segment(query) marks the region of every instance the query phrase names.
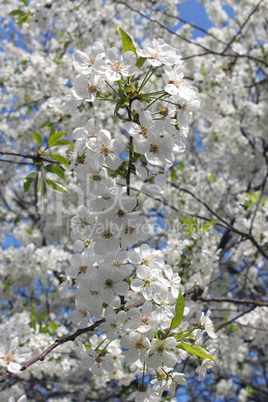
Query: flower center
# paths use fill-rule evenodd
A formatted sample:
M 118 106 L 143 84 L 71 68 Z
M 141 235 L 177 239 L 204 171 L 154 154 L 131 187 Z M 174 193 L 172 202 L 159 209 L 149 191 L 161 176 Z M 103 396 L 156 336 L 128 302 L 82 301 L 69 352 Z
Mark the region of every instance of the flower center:
M 108 229 L 103 232 L 103 237 L 105 237 L 107 239 L 111 238 L 113 235 L 110 230 L 111 229 Z
M 78 275 L 83 274 L 81 273 L 86 273 L 87 267 L 88 266 L 80 266 L 79 268 Z
M 8 363 L 12 362 L 14 359 L 14 357 L 12 353 L 8 353 L 6 355 L 5 353 L 5 357 L 4 360 Z
M 157 145 L 151 144 L 150 145 L 150 151 L 148 151 L 154 154 L 157 154 L 158 153 L 160 149 Z
M 143 344 L 141 340 L 140 340 L 136 342 L 135 348 L 138 349 L 142 349 L 143 348 Z
M 142 317 L 141 320 L 141 324 L 144 325 L 148 325 L 148 320 L 149 322 L 148 317 Z
M 112 70 L 115 71 L 120 72 L 122 69 L 122 67 L 119 62 L 114 62 L 113 65 Z
M 100 152 L 102 153 L 100 154 L 102 154 L 106 157 L 109 155 L 110 151 L 110 149 L 106 146 L 103 144 L 102 143 L 102 148 Z
M 162 354 L 164 351 L 165 350 L 163 345 L 161 345 L 157 347 L 156 350 L 158 353 Z
M 136 230 L 135 229 L 134 227 L 127 226 L 125 230 L 125 234 L 131 234 L 129 235 L 134 234 L 132 233 Z
M 115 282 L 110 279 L 106 279 L 108 280 L 105 280 L 105 284 L 106 288 L 113 288 L 114 283 Z

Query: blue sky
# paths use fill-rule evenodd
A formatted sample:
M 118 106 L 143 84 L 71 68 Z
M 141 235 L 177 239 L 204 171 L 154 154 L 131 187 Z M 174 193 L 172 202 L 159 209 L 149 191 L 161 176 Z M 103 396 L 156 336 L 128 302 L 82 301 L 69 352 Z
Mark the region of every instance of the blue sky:
M 179 17 L 191 23 L 201 27 L 205 29 L 210 29 L 213 25 L 210 20 L 209 20 L 204 6 L 200 4 L 197 0 L 187 0 L 183 3 L 179 4 Z M 204 33 L 198 30 L 194 30 L 193 37 L 194 38 L 205 35 Z M 180 23 L 179 26 L 183 25 L 184 24 Z

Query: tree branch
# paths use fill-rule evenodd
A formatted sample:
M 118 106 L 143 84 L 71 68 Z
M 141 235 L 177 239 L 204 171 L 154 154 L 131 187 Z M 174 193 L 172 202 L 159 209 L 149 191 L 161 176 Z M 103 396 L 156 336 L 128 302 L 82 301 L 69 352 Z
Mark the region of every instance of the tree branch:
M 34 161 L 43 161 L 56 164 L 60 164 L 60 163 L 51 158 L 43 157 L 43 156 L 38 154 L 36 155 L 25 154 L 17 152 L 4 151 L 0 151 L 0 154 L 5 155 L 15 156 L 20 157 L 27 159 L 31 159 Z M 12 163 L 16 163 L 18 162 L 10 161 Z M 7 161 L 6 159 L 5 161 Z
M 204 293 L 204 288 L 199 285 L 195 285 L 195 286 L 191 288 L 184 292 L 183 297 L 187 296 L 191 294 L 193 294 L 192 298 L 191 299 L 195 301 L 199 300 L 205 302 L 229 302 L 237 304 L 252 305 L 256 307 L 259 306 L 268 307 L 268 302 L 265 302 L 247 299 L 237 299 L 230 297 L 206 297 L 202 296 L 203 291 Z
M 244 27 L 247 23 L 251 17 L 257 10 L 259 6 L 263 1 L 264 0 L 260 0 L 259 2 L 248 16 L 244 22 L 241 26 L 239 30 L 236 34 L 227 45 L 225 49 L 223 50 L 222 54 L 224 54 L 236 39 L 242 32 L 242 31 Z
M 252 305 L 256 307 L 258 306 L 267 307 L 268 307 L 268 302 L 265 302 L 247 299 L 237 299 L 230 297 L 214 297 L 208 298 L 210 297 L 204 297 L 200 296 L 196 298 L 204 302 L 228 302 L 237 304 Z
M 200 44 L 182 36 L 173 31 L 165 25 L 136 9 L 135 9 L 125 2 L 123 1 L 119 1 L 117 0 L 116 2 L 125 6 L 131 10 L 132 11 L 138 14 L 144 18 L 156 24 L 167 31 L 171 34 L 174 35 L 180 39 L 185 41 L 190 44 L 194 45 L 201 48 L 206 52 L 204 53 L 198 54 L 190 56 L 183 57 L 182 60 L 185 60 L 193 57 L 197 57 L 211 54 L 220 56 L 224 57 L 239 58 L 247 58 L 263 64 L 267 67 L 268 67 L 268 63 L 261 59 L 259 59 L 247 54 L 242 54 L 242 55 L 238 53 L 233 51 L 233 53 L 231 54 L 227 54 L 222 52 L 218 52 L 208 48 Z
M 97 321 L 92 325 L 90 326 L 85 328 L 79 329 L 74 333 L 68 336 L 64 337 L 60 339 L 56 339 L 54 343 L 51 345 L 40 354 L 29 360 L 21 364 L 21 368 L 20 371 L 24 371 L 25 370 L 32 365 L 39 361 L 44 361 L 48 354 L 52 352 L 54 349 L 63 344 L 70 341 L 74 341 L 77 337 L 85 333 L 94 331 L 101 323 L 105 322 L 105 319 L 102 319 Z M 145 299 L 142 300 L 128 307 L 125 307 L 124 310 L 127 311 L 133 308 L 136 308 L 141 306 L 145 303 Z M 7 372 L 1 376 L 0 377 L 0 382 L 3 382 L 8 378 L 14 374 L 15 373 Z
M 167 182 L 174 187 L 180 191 L 185 192 L 189 194 L 205 207 L 212 215 L 216 216 L 219 221 L 221 222 L 229 229 L 233 232 L 240 235 L 245 238 L 251 241 L 257 249 L 261 254 L 263 256 L 267 259 L 268 259 L 268 255 L 262 248 L 256 240 L 250 233 L 244 232 L 236 228 L 229 223 L 224 219 L 217 214 L 208 204 L 203 201 L 188 189 L 180 187 L 175 184 L 171 182 Z

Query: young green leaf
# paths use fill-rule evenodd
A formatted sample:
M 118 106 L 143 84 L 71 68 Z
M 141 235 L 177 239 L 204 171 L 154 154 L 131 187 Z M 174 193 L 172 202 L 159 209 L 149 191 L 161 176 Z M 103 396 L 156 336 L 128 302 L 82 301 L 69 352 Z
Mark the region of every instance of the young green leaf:
M 42 138 L 39 133 L 34 132 L 32 135 L 33 138 L 36 142 L 39 147 L 42 145 Z
M 49 179 L 47 179 L 47 184 L 55 191 L 61 193 L 68 193 L 68 191 L 64 185 L 56 181 Z
M 261 191 L 257 191 L 253 192 L 253 194 L 248 193 L 248 192 L 246 193 L 248 197 L 253 203 L 257 203 L 258 202 L 261 195 Z
M 202 228 L 204 233 L 205 233 L 207 232 L 209 227 L 218 223 L 217 221 L 211 221 L 207 222 L 204 224 Z
M 56 166 L 52 164 L 48 164 L 50 165 L 46 165 L 45 168 L 48 171 L 55 174 L 63 180 L 66 181 L 65 175 L 64 173 L 64 169 L 60 166 Z
M 41 198 L 42 198 L 46 195 L 47 189 L 46 180 L 43 175 L 42 173 L 40 179 L 40 180 L 38 188 L 38 192 L 42 193 L 41 194 Z
M 29 15 L 31 14 L 28 14 L 24 13 L 24 15 L 20 15 L 17 19 L 16 22 L 18 25 L 22 25 L 24 23 L 29 23 Z
M 49 325 L 50 326 L 52 330 L 56 330 L 58 328 L 58 324 L 55 322 L 50 322 Z
M 189 330 L 185 332 L 183 331 L 182 331 L 176 335 L 176 340 L 179 341 L 188 337 L 196 328 L 197 327 L 194 327 Z
M 44 121 L 39 127 L 40 128 L 51 126 L 54 124 L 50 121 L 48 120 Z
M 137 66 L 140 70 L 146 61 L 148 59 L 144 57 L 139 57 L 136 63 L 136 68 Z
M 174 329 L 178 327 L 182 321 L 184 312 L 185 304 L 184 298 L 180 289 L 176 304 L 175 311 L 175 315 L 171 322 L 170 329 Z
M 123 46 L 123 48 L 124 52 L 131 51 L 138 57 L 137 54 L 135 46 L 134 46 L 132 38 L 121 28 L 119 28 L 119 31 L 121 35 Z
M 48 142 L 48 146 L 52 146 L 55 143 L 65 134 L 67 133 L 65 132 L 56 132 L 56 133 L 49 137 Z
M 212 356 L 210 356 L 205 348 L 199 345 L 193 345 L 189 343 L 178 343 L 177 346 L 179 348 L 186 351 L 191 354 L 202 358 L 212 360 L 214 363 L 215 361 Z
M 24 16 L 25 14 L 25 12 L 23 10 L 17 9 L 12 11 L 8 14 L 12 16 L 20 15 Z
M 29 189 L 31 185 L 36 178 L 37 177 L 36 172 L 33 172 L 28 175 L 27 175 L 23 181 L 24 192 L 26 193 Z
M 51 146 L 67 145 L 68 145 L 72 148 L 74 148 L 74 143 L 65 139 L 61 139 L 57 141 Z
M 69 163 L 67 159 L 64 157 L 58 154 L 51 154 L 50 157 L 62 164 L 67 167 L 69 167 Z
M 54 124 L 53 124 L 49 127 L 51 127 L 50 130 L 50 132 L 49 137 L 50 137 L 55 134 L 56 130 Z

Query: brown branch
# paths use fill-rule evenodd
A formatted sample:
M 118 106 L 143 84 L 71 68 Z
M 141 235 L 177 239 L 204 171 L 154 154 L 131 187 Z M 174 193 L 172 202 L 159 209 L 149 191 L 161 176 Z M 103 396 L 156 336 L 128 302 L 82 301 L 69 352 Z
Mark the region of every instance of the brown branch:
M 257 10 L 259 6 L 263 1 L 264 0 L 260 0 L 259 2 L 248 16 L 244 22 L 241 26 L 239 30 L 236 34 L 227 45 L 225 49 L 223 50 L 222 54 L 224 54 L 236 39 L 242 32 L 242 31 L 244 27 L 247 23 L 251 17 Z
M 265 302 L 248 299 L 237 299 L 230 297 L 206 297 L 202 296 L 203 291 L 204 293 L 204 288 L 199 285 L 196 285 L 184 292 L 183 297 L 187 296 L 191 294 L 193 294 L 192 298 L 191 299 L 195 301 L 199 300 L 205 302 L 231 302 L 231 303 L 248 305 L 250 304 L 256 307 L 259 306 L 268 307 L 268 302 Z
M 166 30 L 171 34 L 172 34 L 185 41 L 189 43 L 199 47 L 206 51 L 210 52 L 208 53 L 214 52 L 202 45 L 178 34 L 170 29 L 166 26 L 158 21 L 152 18 L 138 10 L 134 8 L 125 2 L 123 1 L 115 1 L 119 4 L 121 4 L 128 8 L 135 13 L 139 14 L 142 17 L 156 24 L 162 28 Z
M 181 210 L 170 204 L 163 198 L 161 199 L 147 194 L 142 192 L 142 194 L 149 197 L 150 198 L 167 206 L 173 210 L 184 215 L 187 215 L 192 217 L 195 218 L 201 219 L 209 222 L 211 221 L 210 219 L 200 215 L 191 213 L 186 211 Z M 140 190 L 132 186 L 128 187 L 133 191 L 140 192 Z M 219 225 L 225 228 L 227 228 L 225 226 L 220 223 L 216 223 L 215 225 Z M 117 182 L 118 185 L 123 186 L 127 186 L 123 183 Z
M 211 37 L 215 40 L 222 44 L 226 45 L 226 42 L 224 42 L 218 38 L 213 34 L 209 32 L 205 29 L 201 27 L 189 22 L 190 21 L 185 20 L 178 16 L 173 15 L 161 9 L 154 9 L 153 12 L 160 12 L 164 15 L 177 20 L 194 28 L 195 29 L 200 31 Z
M 247 84 L 243 86 L 246 88 L 251 88 L 255 87 L 259 85 L 264 85 L 268 84 L 268 82 L 267 78 L 265 78 L 259 81 L 251 83 L 253 84 Z
M 251 59 L 255 61 L 263 64 L 267 67 L 268 67 L 268 63 L 261 59 L 256 58 L 247 54 L 245 56 L 244 54 L 240 55 L 239 53 L 233 51 L 233 53 L 231 54 L 227 54 L 222 52 L 218 52 L 208 48 L 200 44 L 180 35 L 173 31 L 163 24 L 156 20 L 146 15 L 139 11 L 140 10 L 135 9 L 125 2 L 123 1 L 115 1 L 119 4 L 122 4 L 128 8 L 132 11 L 138 14 L 144 18 L 156 24 L 167 31 L 171 34 L 188 43 L 196 46 L 201 48 L 206 51 L 205 52 L 205 53 L 198 54 L 182 58 L 182 60 L 185 60 L 193 57 L 197 57 L 211 54 L 216 55 L 223 57 L 240 58 L 244 58 Z
M 129 141 L 130 146 L 129 151 L 129 156 L 128 161 L 129 159 L 129 164 L 126 177 L 127 195 L 130 196 L 130 187 L 131 169 L 131 165 L 132 151 L 131 147 L 133 146 L 133 138 L 131 135 Z M 126 108 L 128 115 L 128 121 L 131 122 L 132 120 L 131 107 L 132 103 L 130 100 L 130 104 L 129 107 Z
M 85 333 L 94 331 L 101 323 L 105 322 L 105 319 L 102 319 L 97 321 L 92 325 L 90 326 L 85 328 L 79 329 L 74 333 L 68 336 L 58 339 L 40 354 L 29 360 L 21 364 L 21 368 L 20 371 L 24 371 L 25 370 L 32 365 L 39 361 L 44 361 L 48 354 L 52 352 L 54 349 L 58 347 L 58 346 L 70 341 L 74 341 L 77 337 Z M 128 307 L 125 307 L 124 310 L 127 311 L 133 308 L 136 308 L 141 306 L 145 303 L 145 299 L 141 300 Z M 0 382 L 3 382 L 8 378 L 14 374 L 8 371 L 6 373 L 1 376 L 0 377 Z
M 193 294 L 194 295 L 190 298 L 194 301 L 196 301 L 200 296 L 201 298 L 202 293 L 204 292 L 204 288 L 199 285 L 196 285 L 184 292 L 183 296 L 185 297 L 191 294 Z
M 248 299 L 237 299 L 230 297 L 213 297 L 209 298 L 209 297 L 198 296 L 196 300 L 200 300 L 204 302 L 228 302 L 237 304 L 252 305 L 256 307 L 259 306 L 264 306 L 268 307 L 268 302 L 265 302 Z
M 17 152 L 4 151 L 0 151 L 0 154 L 5 155 L 15 156 L 20 157 L 27 159 L 31 159 L 34 161 L 43 161 L 56 164 L 58 164 L 60 163 L 54 160 L 55 159 L 48 158 L 38 154 L 36 155 L 25 154 Z M 14 161 L 9 161 L 12 163 L 14 163 Z M 7 161 L 6 159 L 5 161 Z
M 15 161 L 4 159 L 0 159 L 0 162 L 6 162 L 12 164 L 22 165 L 26 165 L 35 166 L 35 164 L 31 162 L 29 162 Z
M 236 228 L 225 220 L 225 219 L 219 216 L 207 203 L 202 200 L 192 192 L 189 190 L 185 188 L 180 187 L 175 184 L 171 182 L 167 182 L 174 187 L 180 191 L 185 192 L 192 196 L 194 198 L 200 203 L 213 215 L 221 222 L 231 231 L 242 236 L 243 237 L 251 241 L 257 249 L 261 254 L 263 256 L 267 259 L 268 259 L 268 255 L 262 248 L 253 236 L 252 234 L 245 232 L 242 231 Z
M 219 330 L 235 321 L 237 319 L 243 316 L 249 312 L 255 309 L 256 307 L 257 306 L 253 306 L 248 309 L 244 311 L 243 311 L 233 318 L 227 322 L 226 322 L 219 324 L 215 325 L 217 326 L 217 330 L 216 328 L 215 332 L 219 331 Z
M 69 341 L 73 341 L 81 334 L 95 330 L 99 325 L 105 321 L 105 319 L 101 319 L 90 326 L 82 329 L 79 329 L 74 333 L 66 337 L 57 340 L 40 354 L 37 356 L 25 362 L 21 365 L 21 367 L 20 371 L 23 371 L 38 361 L 44 361 L 47 355 L 52 352 L 55 348 Z M 6 372 L 5 374 L 0 377 L 0 382 L 4 382 L 7 378 L 14 374 L 10 372 Z

